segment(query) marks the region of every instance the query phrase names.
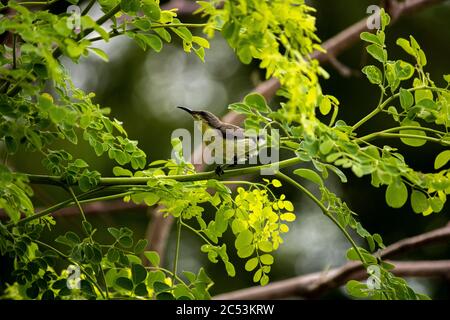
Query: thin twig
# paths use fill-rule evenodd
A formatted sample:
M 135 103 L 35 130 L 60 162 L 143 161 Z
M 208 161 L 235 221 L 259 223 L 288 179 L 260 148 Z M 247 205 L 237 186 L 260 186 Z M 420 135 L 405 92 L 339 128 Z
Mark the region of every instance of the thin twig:
M 95 0 L 91 0 L 88 4 L 83 10 L 81 13 L 81 16 L 83 16 L 87 14 L 95 3 L 97 1 Z

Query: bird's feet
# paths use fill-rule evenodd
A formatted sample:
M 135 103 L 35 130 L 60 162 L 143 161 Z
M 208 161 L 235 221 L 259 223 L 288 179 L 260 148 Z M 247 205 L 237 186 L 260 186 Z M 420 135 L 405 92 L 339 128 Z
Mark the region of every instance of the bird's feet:
M 222 166 L 221 165 L 217 165 L 215 169 L 215 172 L 219 177 L 224 174 L 224 171 Z

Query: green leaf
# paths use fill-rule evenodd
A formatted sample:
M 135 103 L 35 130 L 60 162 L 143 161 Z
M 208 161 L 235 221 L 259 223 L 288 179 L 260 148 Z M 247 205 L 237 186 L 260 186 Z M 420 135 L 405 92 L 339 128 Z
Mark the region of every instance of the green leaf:
M 428 201 L 433 211 L 434 212 L 438 213 L 439 212 L 443 209 L 444 203 L 439 197 L 432 197 L 434 198 L 429 198 Z
M 319 108 L 320 112 L 324 115 L 326 115 L 330 112 L 332 107 L 331 102 L 326 96 L 323 96 L 321 100 L 320 101 Z
M 113 173 L 115 176 L 119 176 L 132 177 L 133 175 L 133 174 L 130 170 L 122 168 L 123 167 L 115 166 L 113 169 Z
M 75 233 L 71 231 L 70 231 L 65 234 L 65 236 L 66 238 L 71 241 L 75 244 L 80 243 L 81 241 L 78 235 Z
M 165 274 L 161 271 L 157 270 L 159 271 L 152 271 L 148 272 L 147 281 L 146 281 L 149 286 L 152 287 L 153 287 L 154 283 L 157 282 L 164 282 L 165 278 Z
M 160 259 L 159 254 L 155 251 L 146 251 L 145 250 L 144 255 L 148 260 L 154 267 L 158 267 L 160 263 Z
M 85 168 L 89 166 L 84 160 L 80 159 L 76 159 L 73 163 L 73 165 L 77 167 L 78 168 Z
M 112 263 L 113 263 L 119 260 L 119 252 L 118 250 L 114 248 L 110 248 L 107 253 L 107 259 Z
M 386 62 L 387 58 L 387 55 L 385 50 L 379 46 L 375 44 L 370 44 L 366 49 L 369 54 L 374 58 L 382 63 Z
M 187 279 L 190 283 L 194 283 L 195 282 L 197 277 L 196 276 L 194 273 L 187 271 L 182 271 L 183 274 Z
M 255 246 L 253 245 L 247 245 L 245 246 L 239 247 L 237 253 L 240 258 L 246 258 L 252 255 L 255 249 Z
M 319 147 L 320 152 L 324 155 L 326 155 L 332 151 L 335 145 L 334 141 L 330 139 L 327 139 L 321 143 Z
M 382 8 L 380 12 L 382 28 L 384 30 L 386 26 L 388 26 L 390 23 L 391 19 L 388 13 L 383 9 Z
M 450 84 L 450 74 L 445 74 L 447 75 L 443 75 L 443 79 L 449 84 Z
M 429 206 L 428 204 L 426 195 L 422 192 L 415 190 L 413 190 L 411 194 L 411 200 L 410 198 L 412 208 L 415 213 L 421 213 L 427 210 Z
M 156 35 L 151 34 L 146 36 L 146 41 L 147 43 L 154 51 L 159 52 L 160 52 L 163 46 L 162 40 Z
M 129 13 L 135 13 L 139 10 L 140 6 L 140 1 L 138 0 L 121 0 L 121 9 L 126 12 Z
M 349 294 L 354 297 L 359 298 L 365 298 L 369 295 L 367 285 L 358 281 L 354 280 L 350 280 L 346 285 L 346 288 Z
M 356 249 L 352 247 L 348 249 L 346 255 L 349 260 L 355 261 L 359 261 L 360 259 L 358 254 L 356 250 L 354 250 Z
M 301 177 L 309 180 L 319 185 L 323 185 L 323 183 L 322 178 L 314 171 L 309 169 L 305 169 L 301 168 L 303 169 L 298 169 L 294 170 L 294 174 L 295 174 Z
M 41 109 L 45 111 L 49 111 L 54 105 L 53 102 L 53 98 L 50 94 L 46 93 L 42 93 L 38 98 L 38 104 Z
M 239 234 L 236 238 L 235 243 L 235 247 L 238 249 L 247 246 L 251 244 L 253 239 L 253 234 L 250 230 L 246 229 L 240 233 Z
M 269 281 L 269 277 L 265 274 L 261 277 L 260 282 L 261 286 L 263 286 L 267 285 Z
M 420 101 L 426 99 L 433 100 L 433 94 L 431 90 L 425 89 L 421 89 L 423 90 L 415 90 L 414 94 L 415 98 L 416 104 L 419 104 Z
M 250 64 L 253 58 L 252 53 L 248 45 L 244 45 L 246 46 L 240 46 L 237 51 L 237 54 L 240 60 L 243 64 Z
M 120 287 L 126 290 L 131 291 L 133 290 L 133 282 L 129 279 L 124 277 L 121 277 L 117 278 L 115 283 Z
M 87 221 L 82 221 L 82 225 L 84 230 L 87 234 L 92 234 L 92 225 Z
M 393 182 L 394 183 L 389 184 L 386 190 L 385 196 L 386 200 L 386 202 L 390 207 L 397 208 L 401 208 L 406 202 L 408 198 L 408 193 L 407 188 L 403 181 L 402 182 L 399 178 Z
M 338 168 L 333 165 L 329 164 L 325 164 L 326 168 L 327 168 L 334 172 L 340 179 L 342 183 L 346 183 L 347 182 L 347 178 L 345 174 Z
M 278 188 L 282 186 L 281 182 L 277 179 L 273 179 L 271 183 L 272 183 L 272 185 L 276 188 Z
M 163 28 L 157 28 L 152 30 L 159 35 L 162 39 L 168 43 L 172 42 L 171 41 L 171 36 L 169 32 Z
M 411 64 L 401 60 L 397 60 L 395 63 L 395 69 L 398 79 L 402 80 L 406 80 L 412 77 L 414 73 L 414 68 Z
M 411 92 L 402 88 L 400 88 L 400 101 L 401 105 L 404 110 L 408 110 L 413 104 L 414 102 L 414 98 Z
M 262 276 L 262 269 L 258 269 L 255 273 L 253 278 L 253 282 L 259 282 Z
M 291 201 L 288 200 L 284 200 L 283 203 L 284 204 L 284 208 L 288 211 L 294 211 L 294 207 Z M 290 213 L 286 213 L 286 217 L 289 217 L 287 216 L 292 217 L 288 215 L 290 215 Z M 291 218 L 287 218 L 285 219 L 289 219 Z M 295 218 L 294 219 L 295 221 Z
M 397 89 L 400 83 L 400 79 L 398 77 L 396 70 L 395 63 L 391 61 L 388 61 L 386 65 L 386 70 L 385 75 L 392 93 L 394 93 Z
M 133 254 L 127 254 L 126 257 L 127 258 L 129 263 L 127 264 L 134 264 L 132 263 L 138 264 L 142 264 L 142 260 L 137 256 Z
M 450 159 L 450 150 L 445 150 L 438 154 L 436 158 L 435 157 L 434 167 L 436 170 L 441 168 L 447 164 Z
M 157 281 L 153 283 L 153 288 L 157 294 L 158 293 L 169 291 L 171 290 L 171 287 L 165 283 L 163 282 Z
M 171 293 L 167 292 L 163 292 L 156 295 L 156 297 L 157 300 L 163 300 L 161 301 L 170 300 L 175 300 L 174 296 Z
M 95 297 L 96 295 L 90 282 L 84 279 L 80 281 L 80 283 L 81 291 L 86 295 L 91 297 Z
M 136 19 L 138 20 L 133 21 L 133 25 L 139 29 L 143 31 L 149 31 L 151 27 L 151 22 L 147 19 Z M 155 31 L 160 29 L 159 28 L 158 28 L 153 31 L 157 32 Z
M 373 65 L 368 65 L 363 68 L 362 71 L 367 77 L 370 82 L 374 84 L 381 84 L 382 80 L 382 74 L 381 70 L 377 67 Z
M 52 290 L 46 290 L 42 295 L 41 300 L 54 300 L 55 298 L 54 294 Z
M 269 112 L 270 110 L 267 105 L 265 98 L 261 95 L 257 93 L 252 93 L 247 95 L 244 99 L 244 103 L 247 105 L 256 109 L 259 111 L 265 112 Z
M 365 41 L 371 43 L 377 44 L 381 46 L 383 45 L 383 41 L 382 43 L 379 38 L 375 34 L 368 32 L 363 32 L 360 34 L 360 38 Z
M 67 279 L 61 279 L 56 281 L 52 284 L 52 288 L 56 290 L 59 290 L 63 288 L 67 287 Z
M 11 136 L 5 136 L 4 140 L 8 154 L 12 154 L 11 155 L 16 153 L 18 149 L 18 144 L 15 138 Z
M 160 199 L 161 198 L 157 195 L 153 193 L 149 193 L 145 196 L 144 201 L 147 206 L 152 206 L 156 204 Z
M 253 271 L 256 268 L 258 264 L 258 260 L 257 257 L 255 257 L 248 260 L 245 265 L 245 270 L 251 272 L 249 271 Z
M 31 299 L 36 299 L 39 293 L 39 288 L 36 283 L 33 283 L 26 291 L 27 296 Z
M 135 193 L 131 195 L 130 196 L 131 200 L 136 204 L 138 204 L 142 203 L 144 199 L 147 195 L 149 193 L 145 192 L 137 192 L 139 193 Z
M 136 285 L 142 282 L 146 279 L 147 275 L 147 271 L 146 270 L 142 265 L 133 263 L 131 267 L 132 277 L 134 285 Z
M 145 15 L 154 21 L 158 21 L 160 19 L 161 15 L 161 10 L 160 8 L 154 0 L 142 0 L 142 9 Z
M 227 273 L 230 277 L 234 277 L 236 273 L 235 270 L 235 269 L 232 263 L 228 261 L 225 261 L 225 266 Z
M 178 27 L 176 28 L 171 28 L 172 31 L 176 34 L 184 41 L 187 43 L 191 43 L 192 41 L 192 34 L 188 28 L 182 27 Z
M 273 244 L 269 241 L 266 240 L 266 241 L 259 242 L 258 245 L 259 250 L 263 251 L 264 252 L 272 252 L 273 250 Z
M 192 42 L 196 43 L 202 47 L 207 48 L 211 47 L 207 39 L 201 37 L 195 36 L 192 37 Z
M 151 47 L 154 51 L 159 52 L 160 52 L 163 46 L 162 40 L 156 35 L 152 34 L 145 34 L 139 33 L 135 35 L 135 37 L 141 39 L 147 46 Z
M 205 58 L 204 60 L 205 55 L 205 51 L 203 47 L 199 47 L 201 48 L 194 48 L 194 51 L 196 55 L 200 58 L 202 62 L 205 62 Z
M 418 52 L 418 58 L 417 60 L 419 65 L 423 67 L 426 66 L 427 62 L 427 59 L 425 54 L 423 50 L 419 49 Z
M 415 52 L 411 46 L 410 45 L 409 41 L 403 38 L 399 38 L 398 40 L 397 38 L 396 44 L 401 47 L 404 51 L 413 56 L 416 56 Z
M 27 129 L 25 132 L 25 134 L 27 138 L 31 143 L 32 145 L 38 149 L 41 149 L 42 147 L 42 141 L 40 135 L 35 132 L 31 129 Z
M 233 110 L 239 113 L 246 114 L 252 114 L 250 107 L 243 103 L 235 103 L 228 106 L 228 109 Z
M 295 221 L 296 218 L 295 214 L 291 213 L 285 213 L 280 215 L 280 219 L 284 221 L 291 222 Z
M 109 58 L 107 54 L 102 50 L 98 48 L 91 47 L 87 49 L 92 52 L 102 59 L 103 61 L 108 62 L 109 62 Z
M 58 236 L 55 240 L 55 242 L 60 243 L 66 245 L 70 247 L 72 247 L 76 244 L 74 242 L 68 239 L 64 236 Z M 8 214 L 10 214 L 9 211 Z
M 146 286 L 145 283 L 141 283 L 137 285 L 134 291 L 135 295 L 140 296 L 146 296 L 148 295 L 148 291 Z
M 108 232 L 117 240 L 120 238 L 121 234 L 120 230 L 116 228 L 112 227 L 108 227 L 110 228 L 107 228 Z
M 133 243 L 133 239 L 132 238 L 128 236 L 123 236 L 125 237 L 121 237 L 118 242 L 119 242 L 120 245 L 126 248 L 128 248 L 132 247 Z
M 228 40 L 232 40 L 231 39 L 236 30 L 236 23 L 232 20 L 230 20 L 224 24 L 221 31 L 224 38 Z

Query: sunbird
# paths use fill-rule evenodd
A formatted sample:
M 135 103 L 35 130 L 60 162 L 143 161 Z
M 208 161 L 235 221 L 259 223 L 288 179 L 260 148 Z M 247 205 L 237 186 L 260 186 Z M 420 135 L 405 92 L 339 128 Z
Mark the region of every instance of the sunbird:
M 201 121 L 201 129 L 203 136 L 207 135 L 209 130 L 215 130 L 209 133 L 216 139 L 221 139 L 222 143 L 218 143 L 214 140 L 210 141 L 204 141 L 206 146 L 210 147 L 214 144 L 214 154 L 217 166 L 215 170 L 216 174 L 220 176 L 225 172 L 222 170 L 228 166 L 232 166 L 244 162 L 250 158 L 256 156 L 258 145 L 257 136 L 250 136 L 245 134 L 245 130 L 239 126 L 224 122 L 212 113 L 208 111 L 199 110 L 197 111 L 186 107 L 178 106 L 178 108 L 183 110 L 190 114 L 194 120 Z M 220 149 L 216 147 L 220 145 Z

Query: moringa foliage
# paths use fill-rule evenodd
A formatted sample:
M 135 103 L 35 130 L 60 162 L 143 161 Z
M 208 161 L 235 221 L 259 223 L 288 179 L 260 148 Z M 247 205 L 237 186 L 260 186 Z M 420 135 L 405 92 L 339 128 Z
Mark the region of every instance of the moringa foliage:
M 0 254 L 14 260 L 14 270 L 5 297 L 20 299 L 107 299 L 112 298 L 189 299 L 208 299 L 212 281 L 201 268 L 197 273 L 164 269 L 156 252 L 146 250 L 147 240 L 133 241 L 133 231 L 126 227 L 107 229 L 111 237 L 109 243 L 100 243 L 80 204 L 117 198 L 149 206 L 162 205 L 164 213 L 175 218 L 178 226 L 196 234 L 204 243 L 199 249 L 213 262 L 223 264 L 224 270 L 231 278 L 237 273 L 228 253 L 233 250 L 245 263 L 245 269 L 253 274 L 254 283 L 268 284 L 275 251 L 283 242 L 283 234 L 289 231 L 289 224 L 300 214 L 279 190 L 282 184 L 291 184 L 310 197 L 347 237 L 351 246 L 347 254 L 348 259 L 360 261 L 366 269 L 372 282 L 348 281 L 347 292 L 356 297 L 379 299 L 420 299 L 428 297 L 414 292 L 404 280 L 391 274 L 393 266 L 381 260 L 379 252 L 384 246 L 381 235 L 369 233 L 357 220 L 358 216 L 338 197 L 327 188 L 326 180 L 331 172 L 344 183 L 348 180 L 342 168 L 359 177 L 370 175 L 373 187 L 386 188 L 386 204 L 395 208 L 403 207 L 409 198 L 414 212 L 428 215 L 442 210 L 450 190 L 450 172 L 443 168 L 450 159 L 450 150 L 445 150 L 436 157 L 434 173 L 422 173 L 411 168 L 400 150 L 387 145 L 381 147 L 373 143 L 378 138 L 399 139 L 408 146 L 420 147 L 427 142 L 449 146 L 450 96 L 450 75 L 443 76 L 448 84 L 445 88 L 437 87 L 426 70 L 426 55 L 414 38 L 398 39 L 397 43 L 405 52 L 405 61 L 389 57 L 385 42 L 385 32 L 390 20 L 387 13 L 381 12 L 381 28 L 375 33 L 361 33 L 374 64 L 362 68 L 369 82 L 379 87 L 380 101 L 373 111 L 353 126 L 338 118 L 339 100 L 322 92 L 318 79 L 328 75 L 311 56 L 315 50 L 322 50 L 315 32 L 314 10 L 301 0 L 273 0 L 199 1 L 199 12 L 207 21 L 203 24 L 185 24 L 178 20 L 176 10 L 161 10 L 158 0 L 108 0 L 90 1 L 79 17 L 79 24 L 74 28 L 73 15 L 52 13 L 51 5 L 59 0 L 34 3 L 10 1 L 0 7 L 0 35 L 5 39 L 0 49 L 0 136 L 9 157 L 21 149 L 43 154 L 42 166 L 48 175 L 38 176 L 13 171 L 5 165 L 0 165 L 0 206 L 9 217 L 8 223 L 0 222 Z M 109 116 L 109 110 L 92 102 L 93 93 L 86 93 L 74 86 L 59 58 L 65 56 L 76 62 L 83 56 L 95 54 L 108 61 L 107 54 L 94 45 L 120 35 L 130 37 L 144 50 L 151 49 L 157 52 L 174 37 L 180 39 L 186 52 L 192 52 L 203 60 L 209 40 L 192 34 L 191 29 L 201 27 L 209 38 L 219 31 L 244 64 L 257 59 L 268 78 L 276 76 L 281 85 L 279 92 L 284 102 L 272 109 L 259 94 L 249 94 L 242 102 L 231 104 L 229 108 L 246 116 L 245 130 L 281 128 L 280 147 L 290 151 L 291 157 L 279 162 L 280 169 L 310 162 L 315 170 L 303 168 L 292 171 L 296 179 L 280 172 L 260 183 L 243 180 L 230 182 L 218 180 L 213 174 L 197 174 L 193 166 L 184 160 L 180 140 L 171 141 L 179 160 L 159 160 L 148 164 L 146 155 L 138 146 L 138 142 L 129 138 L 120 121 Z M 54 240 L 66 248 L 62 251 L 40 240 L 41 234 L 54 226 L 53 211 L 68 206 L 78 206 L 80 213 L 83 235 L 70 231 Z M 117 164 L 112 173 L 119 178 L 104 177 L 85 161 L 53 146 L 59 140 L 67 140 L 76 145 L 81 138 L 87 141 L 96 155 L 106 154 Z M 57 184 L 67 192 L 68 199 L 38 213 L 33 206 L 33 191 L 29 184 L 38 183 Z M 393 118 L 397 126 L 363 136 L 358 135 L 358 128 L 375 116 L 383 113 Z M 228 248 L 220 239 L 229 230 L 235 237 L 234 248 Z M 89 8 L 97 2 L 104 14 L 96 20 L 89 16 Z M 366 248 L 358 247 L 350 235 L 350 229 L 367 242 Z M 257 173 L 262 165 L 234 170 L 236 176 L 246 173 Z M 299 182 L 312 181 L 321 197 L 316 197 Z M 317 112 L 332 116 L 328 123 L 318 120 Z M 214 209 L 214 218 L 208 221 L 203 214 L 210 208 Z M 57 262 L 71 268 L 60 272 L 56 268 Z M 71 270 L 79 270 L 79 281 L 73 279 Z M 234 193 L 229 184 L 239 185 Z

